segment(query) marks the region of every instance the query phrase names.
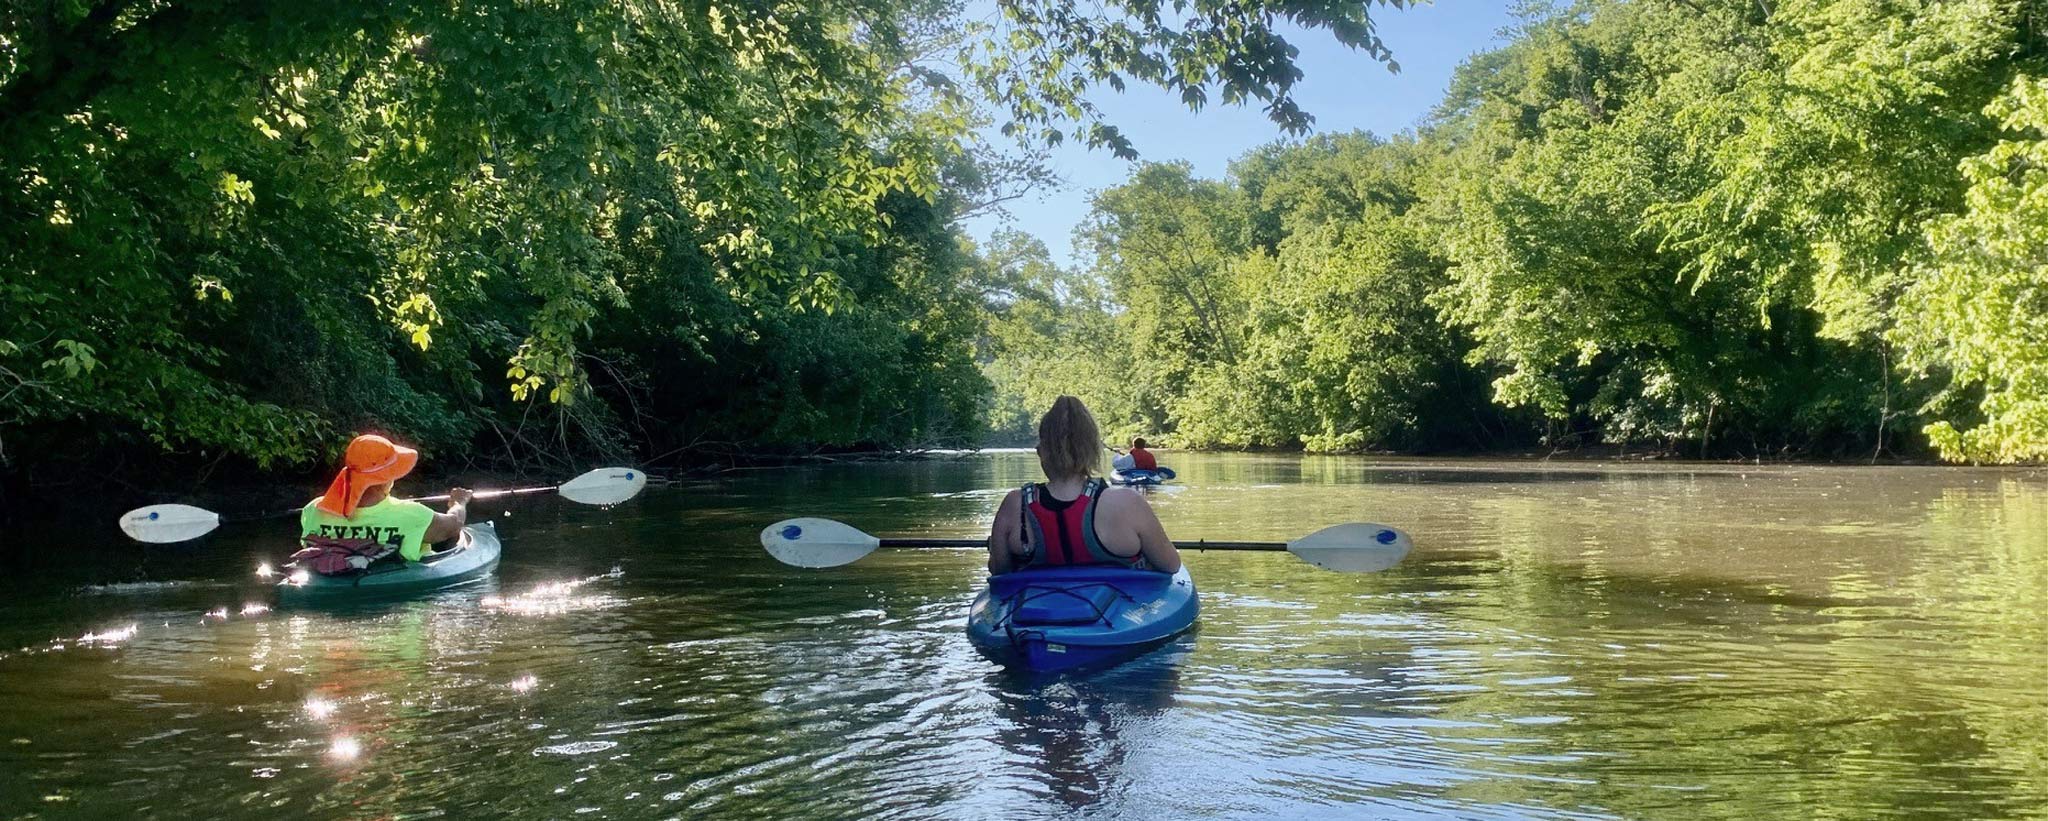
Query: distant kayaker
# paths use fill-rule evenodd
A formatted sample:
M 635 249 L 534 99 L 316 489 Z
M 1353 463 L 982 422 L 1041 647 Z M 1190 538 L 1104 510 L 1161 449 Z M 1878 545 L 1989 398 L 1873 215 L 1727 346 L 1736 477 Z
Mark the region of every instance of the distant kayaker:
M 1139 437 L 1133 439 L 1130 451 L 1126 452 L 1110 448 L 1118 454 L 1112 461 L 1112 469 L 1118 472 L 1136 470 L 1156 471 L 1158 468 L 1155 456 L 1146 449 L 1147 445 L 1145 438 Z
M 411 472 L 418 460 L 417 450 L 400 446 L 382 436 L 371 434 L 356 437 L 346 449 L 344 465 L 324 494 L 308 503 L 301 512 L 302 541 L 309 547 L 334 547 L 359 551 L 379 547 L 395 549 L 406 561 L 420 561 L 428 545 L 458 538 L 465 524 L 472 492 L 462 488 L 451 489 L 446 513 L 436 513 L 424 504 L 390 497 L 394 482 Z
M 1142 436 L 1133 439 L 1128 455 L 1132 458 L 1135 468 L 1141 470 L 1154 471 L 1158 469 L 1156 458 L 1147 448 L 1147 442 Z
M 990 573 L 999 574 L 1029 567 L 1073 565 L 1107 565 L 1142 568 L 1171 573 L 1180 569 L 1181 558 L 1143 495 L 1126 488 L 1113 487 L 1093 474 L 1104 448 L 1097 423 L 1083 403 L 1073 396 L 1060 396 L 1039 423 L 1037 451 L 1047 482 L 1027 485 L 1006 495 L 998 511 L 990 539 Z

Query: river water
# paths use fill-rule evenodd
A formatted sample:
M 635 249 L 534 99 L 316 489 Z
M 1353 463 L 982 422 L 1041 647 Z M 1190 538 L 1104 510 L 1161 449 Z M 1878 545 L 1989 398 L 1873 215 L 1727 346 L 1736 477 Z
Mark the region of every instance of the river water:
M 965 551 L 884 550 L 846 569 L 786 569 L 761 552 L 755 534 L 780 517 L 828 515 L 881 535 L 978 536 L 1003 491 L 1037 475 L 1028 454 L 987 454 L 921 462 L 761 471 L 653 490 L 611 511 L 534 498 L 486 505 L 506 543 L 496 579 L 412 601 L 317 611 L 274 609 L 251 571 L 284 552 L 282 533 L 236 525 L 192 547 L 52 546 L 71 560 L 0 582 L 0 817 L 967 818 L 2015 818 L 2048 814 L 2048 478 L 2023 471 L 1911 468 L 1689 466 L 1169 454 L 1182 479 L 1149 495 L 1175 538 L 1286 539 L 1341 520 L 1373 520 L 1408 530 L 1417 549 L 1401 567 L 1374 575 L 1325 573 L 1282 554 L 1189 553 L 1204 608 L 1197 633 L 1099 674 L 1035 681 L 1005 674 L 973 653 L 960 630 L 984 560 Z

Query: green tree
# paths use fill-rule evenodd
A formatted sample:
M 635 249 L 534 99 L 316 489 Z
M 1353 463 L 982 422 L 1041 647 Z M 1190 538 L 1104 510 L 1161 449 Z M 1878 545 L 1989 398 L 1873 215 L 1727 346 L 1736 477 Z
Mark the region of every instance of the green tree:
M 1170 398 L 1193 379 L 1202 363 L 1237 361 L 1242 349 L 1244 301 L 1229 272 L 1233 260 L 1242 250 L 1244 230 L 1238 193 L 1225 184 L 1195 179 L 1186 163 L 1140 165 L 1126 184 L 1096 194 L 1091 215 L 1076 234 L 1079 245 L 1094 255 L 1093 269 L 1118 310 L 1118 343 L 1133 350 L 1137 364 L 1124 378 L 1139 389 L 1139 427 L 1155 431 L 1169 430 Z
M 1963 407 L 1958 414 L 1929 423 L 1926 433 L 1945 458 L 1978 462 L 2005 462 L 2048 459 L 2048 277 L 2042 263 L 2048 252 L 2048 81 L 2023 76 L 1986 109 L 2011 135 L 1984 153 L 1964 160 L 1960 170 L 1970 185 L 1964 211 L 1933 220 L 1926 226 L 1929 257 L 1913 270 L 1912 283 L 1901 298 L 1892 338 L 1901 346 L 1906 365 L 1918 373 L 1944 376 L 1950 396 L 1938 398 Z
M 1979 137 L 1971 99 L 2009 65 L 2014 7 L 1995 4 L 1875 4 L 1843 1 L 1764 6 L 1745 4 L 1596 3 L 1532 20 L 1512 46 L 1468 67 L 1445 106 L 1442 130 L 1458 144 L 1448 198 L 1433 202 L 1454 266 L 1454 287 L 1436 296 L 1447 317 L 1472 331 L 1484 360 L 1511 366 L 1496 388 L 1501 402 L 1533 405 L 1557 420 L 1585 420 L 1607 440 L 1732 441 L 1760 450 L 1882 446 L 1912 399 L 1891 380 L 1883 330 L 1900 283 L 1893 273 L 1915 248 L 1919 224 L 1953 198 L 1957 185 L 1939 169 Z
M 1135 378 L 1137 361 L 1122 338 L 1106 284 L 1098 278 L 1058 268 L 1040 240 L 1013 232 L 998 233 L 982 254 L 976 283 L 987 317 L 978 360 L 992 387 L 988 416 L 992 443 L 1024 446 L 1034 442 L 1038 418 L 1058 395 L 1076 395 L 1086 402 L 1111 441 L 1157 432 L 1146 424 L 1142 402 L 1146 381 Z
M 1195 94 L 1270 101 L 1282 121 L 1306 122 L 1287 94 L 1298 73 L 1272 26 L 1282 17 L 1376 50 L 1364 8 L 1291 3 L 1202 5 L 1163 16 L 1155 4 L 1129 4 L 1125 22 L 1081 16 L 1062 4 L 1007 5 L 1001 34 L 967 23 L 951 0 L 747 3 L 376 3 L 311 7 L 256 0 L 18 2 L 0 25 L 0 423 L 0 457 L 43 464 L 152 443 L 155 450 L 232 455 L 260 465 L 302 464 L 362 426 L 392 430 L 438 449 L 499 453 L 514 461 L 579 449 L 671 448 L 710 438 L 789 447 L 943 440 L 974 429 L 984 385 L 968 355 L 976 321 L 951 220 L 1045 177 L 1028 159 L 1005 165 L 972 139 L 987 107 L 1040 126 L 1082 111 L 1076 78 L 1114 71 Z M 677 361 L 701 367 L 715 397 L 678 398 Z M 1006 65 L 1004 77 L 936 68 L 965 51 Z

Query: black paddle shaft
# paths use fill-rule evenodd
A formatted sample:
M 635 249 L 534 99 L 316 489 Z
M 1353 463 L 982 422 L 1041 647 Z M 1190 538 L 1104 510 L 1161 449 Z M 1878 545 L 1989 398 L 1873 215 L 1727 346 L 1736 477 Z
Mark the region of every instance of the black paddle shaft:
M 904 537 L 900 538 L 880 538 L 880 547 L 889 548 L 984 548 L 988 545 L 986 539 L 949 539 Z M 1213 541 L 1200 540 L 1196 541 L 1178 541 L 1174 543 L 1177 549 L 1199 551 L 1209 550 L 1230 551 L 1287 551 L 1287 544 L 1274 542 Z

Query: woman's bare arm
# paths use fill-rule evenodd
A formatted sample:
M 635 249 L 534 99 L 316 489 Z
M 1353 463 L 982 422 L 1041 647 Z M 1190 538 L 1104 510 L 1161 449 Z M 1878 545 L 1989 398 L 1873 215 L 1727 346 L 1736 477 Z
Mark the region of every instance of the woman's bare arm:
M 1141 551 L 1148 564 L 1154 569 L 1169 573 L 1177 572 L 1182 564 L 1179 552 L 1167 534 L 1162 524 L 1142 494 L 1130 492 L 1136 499 L 1133 521 L 1141 542 Z
M 1028 548 L 1020 531 L 1021 513 L 1021 493 L 1013 489 L 1001 503 L 992 524 L 988 544 L 990 555 L 988 565 L 990 575 L 997 575 L 1015 570 L 1014 557 Z
M 1103 513 L 1114 517 L 1114 528 L 1120 533 L 1135 533 L 1140 547 L 1139 553 L 1153 569 L 1169 573 L 1177 572 L 1181 565 L 1180 555 L 1143 494 L 1129 488 L 1115 487 L 1108 490 L 1103 497 Z M 1098 519 L 1098 532 L 1102 532 L 1103 524 Z

